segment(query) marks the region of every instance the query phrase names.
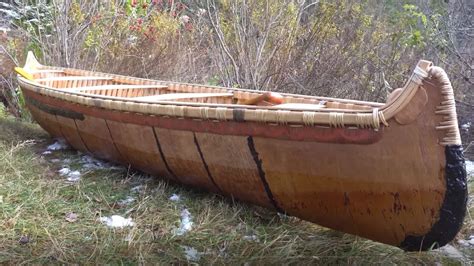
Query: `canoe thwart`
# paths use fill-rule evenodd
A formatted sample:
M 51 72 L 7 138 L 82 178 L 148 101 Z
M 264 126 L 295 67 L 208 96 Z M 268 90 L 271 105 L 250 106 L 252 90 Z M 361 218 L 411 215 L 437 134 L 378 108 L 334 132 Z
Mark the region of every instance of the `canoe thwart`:
M 247 105 L 258 105 L 264 102 L 268 102 L 272 105 L 277 104 L 282 104 L 284 100 L 283 96 L 279 93 L 273 92 L 265 92 L 260 95 L 247 99 L 241 99 L 237 102 L 238 104 Z

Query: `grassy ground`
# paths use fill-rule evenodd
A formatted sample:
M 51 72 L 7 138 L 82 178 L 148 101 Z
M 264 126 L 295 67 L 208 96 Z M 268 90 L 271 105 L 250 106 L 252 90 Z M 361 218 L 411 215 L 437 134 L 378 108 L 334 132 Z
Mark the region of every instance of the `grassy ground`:
M 95 264 L 178 263 L 221 264 L 302 263 L 325 264 L 366 264 L 370 263 L 393 264 L 430 264 L 439 263 L 452 265 L 472 263 L 472 249 L 466 249 L 462 259 L 457 259 L 438 251 L 406 253 L 398 249 L 330 230 L 293 218 L 279 215 L 262 209 L 139 174 L 125 169 L 101 169 L 85 171 L 81 168 L 81 155 L 72 150 L 56 151 L 49 155 L 41 154 L 52 141 L 44 132 L 35 125 L 17 122 L 6 118 L 0 118 L 0 263 L 16 264 L 21 263 L 74 263 Z M 99 221 L 99 217 L 114 214 L 132 218 L 137 226 L 120 229 L 109 228 Z M 192 214 L 194 225 L 192 230 L 181 236 L 174 234 L 181 221 L 181 211 L 186 208 Z M 57 172 L 65 164 L 81 171 L 83 175 L 78 183 L 68 183 Z M 460 239 L 473 232 L 473 220 L 469 213 Z M 176 202 L 169 199 L 172 194 L 180 194 L 181 200 Z M 120 204 L 127 196 L 136 199 L 128 204 Z M 199 254 L 193 258 L 186 258 L 186 251 Z M 462 250 L 455 241 L 454 246 Z

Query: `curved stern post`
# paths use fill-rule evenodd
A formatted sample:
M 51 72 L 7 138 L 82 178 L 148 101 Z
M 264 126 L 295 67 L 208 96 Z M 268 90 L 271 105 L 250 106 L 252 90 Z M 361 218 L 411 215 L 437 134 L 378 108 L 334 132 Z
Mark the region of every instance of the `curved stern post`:
M 40 69 L 42 66 L 43 65 L 39 63 L 32 51 L 29 51 L 27 55 L 27 56 L 24 67 L 23 68 L 27 71 L 32 71 Z
M 414 251 L 427 250 L 445 245 L 454 239 L 457 234 L 462 227 L 467 207 L 468 191 L 466 170 L 456 111 L 453 88 L 446 73 L 441 67 L 431 66 L 431 63 L 421 60 L 418 65 L 421 69 L 426 69 L 426 76 L 423 80 L 423 86 L 428 87 L 427 92 L 433 94 L 440 94 L 440 99 L 439 104 L 436 108 L 435 114 L 440 117 L 439 122 L 436 126 L 439 138 L 439 145 L 444 146 L 445 162 L 444 174 L 446 189 L 444 197 L 439 214 L 439 218 L 433 225 L 430 231 L 423 235 L 413 236 L 407 236 L 404 241 L 400 244 L 401 248 L 407 251 Z M 430 91 L 430 86 L 435 88 L 437 91 Z

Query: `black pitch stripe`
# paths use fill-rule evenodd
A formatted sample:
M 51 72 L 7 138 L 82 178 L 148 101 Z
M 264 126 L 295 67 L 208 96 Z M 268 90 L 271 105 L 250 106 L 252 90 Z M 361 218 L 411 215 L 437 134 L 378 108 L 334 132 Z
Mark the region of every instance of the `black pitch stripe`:
M 211 173 L 210 172 L 209 168 L 205 160 L 201 149 L 195 133 L 193 131 L 194 141 L 194 142 L 197 148 L 199 154 L 209 178 L 216 188 L 222 193 L 222 191 L 215 181 Z
M 164 163 L 167 170 L 172 177 L 178 181 L 180 181 L 179 179 L 171 169 L 166 159 L 157 135 L 155 130 L 156 129 L 152 127 L 152 129 L 157 145 L 159 151 L 162 159 Z
M 92 154 L 91 150 L 89 148 L 83 138 L 79 130 L 79 128 L 75 119 L 73 119 L 74 123 L 76 127 L 76 129 L 80 139 L 82 142 L 88 153 Z
M 254 141 L 251 135 L 246 139 L 248 140 L 248 144 L 250 151 L 258 169 L 259 176 L 263 184 L 268 197 L 276 210 L 281 213 L 285 212 L 280 208 L 273 195 L 271 191 L 268 183 L 265 176 L 265 173 L 262 166 L 262 161 L 259 157 L 259 155 L 255 147 Z
M 109 133 L 110 137 L 112 141 L 112 143 L 117 152 L 120 157 L 130 164 L 129 162 L 128 157 L 121 153 L 117 146 L 113 137 L 111 133 L 111 132 L 110 128 L 106 119 L 104 119 L 105 123 Z

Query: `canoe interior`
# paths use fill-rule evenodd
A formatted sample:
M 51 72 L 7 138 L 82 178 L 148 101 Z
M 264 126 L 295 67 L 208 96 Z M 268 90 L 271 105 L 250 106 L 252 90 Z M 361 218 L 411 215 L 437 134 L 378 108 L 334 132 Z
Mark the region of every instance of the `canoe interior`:
M 55 69 L 43 69 L 32 73 L 37 82 L 43 85 L 61 90 L 70 90 L 76 92 L 98 95 L 117 97 L 154 100 L 153 99 L 169 101 L 176 100 L 171 96 L 175 95 L 179 102 L 215 103 L 218 104 L 237 104 L 249 99 L 257 97 L 260 93 L 247 91 L 186 84 L 172 83 L 165 85 L 158 85 L 144 80 L 140 82 L 135 82 L 98 76 L 85 76 L 80 71 L 76 71 Z M 321 97 L 302 96 L 300 97 L 283 95 L 283 101 L 282 108 L 286 107 L 317 108 L 328 108 L 352 110 L 370 110 L 374 107 L 379 107 L 384 105 L 381 103 L 356 101 Z M 258 105 L 267 106 L 276 106 L 270 102 L 264 101 Z M 172 94 L 167 98 L 152 97 L 165 94 Z M 188 98 L 182 97 L 184 94 L 189 94 Z M 198 94 L 204 94 L 200 97 Z

